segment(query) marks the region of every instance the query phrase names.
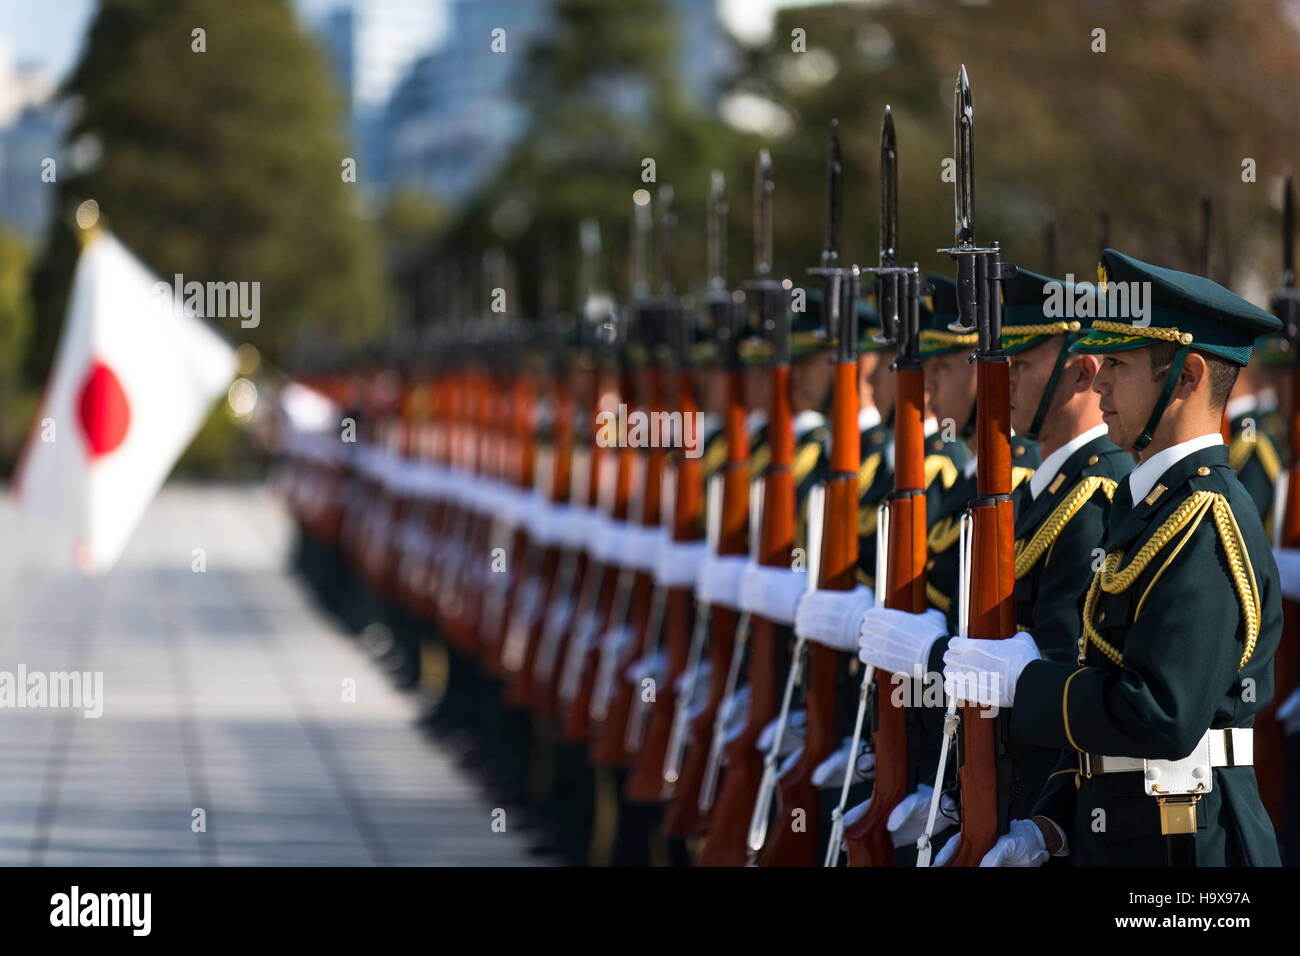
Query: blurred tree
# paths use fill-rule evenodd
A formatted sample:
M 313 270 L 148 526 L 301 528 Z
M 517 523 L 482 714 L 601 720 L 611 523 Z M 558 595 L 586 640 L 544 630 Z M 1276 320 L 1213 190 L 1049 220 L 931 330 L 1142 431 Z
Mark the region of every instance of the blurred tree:
M 102 0 L 78 65 L 62 90 L 79 108 L 60 162 L 58 211 L 34 284 L 39 322 L 25 368 L 31 382 L 41 381 L 50 365 L 77 250 L 67 222 L 70 211 L 83 197 L 97 198 L 106 223 L 143 261 L 165 278 L 181 272 L 187 280 L 260 282 L 261 325 L 244 330 L 234 318 L 213 320 L 231 340 L 252 342 L 279 363 L 303 329 L 314 339 L 342 345 L 367 339 L 388 320 L 378 252 L 371 227 L 357 216 L 353 185 L 343 180 L 347 152 L 340 138 L 340 105 L 319 50 L 299 30 L 288 0 Z
M 528 114 L 528 129 L 506 162 L 461 212 L 438 251 L 441 256 L 457 258 L 460 275 L 479 276 L 478 254 L 491 245 L 503 245 L 518 271 L 523 314 L 535 313 L 539 286 L 537 268 L 543 242 L 553 243 L 560 282 L 560 303 L 571 307 L 575 294 L 578 222 L 592 215 L 601 223 L 604 251 L 603 284 L 621 298 L 628 294 L 627 249 L 634 190 L 645 188 L 656 198 L 660 184 L 672 184 L 680 224 L 674 270 L 679 289 L 702 280 L 699 270 L 681 268 L 703 262 L 704 215 L 711 169 L 745 170 L 741 181 L 731 184 L 732 208 L 747 223 L 751 165 L 758 142 L 735 132 L 683 94 L 676 50 L 677 22 L 670 0 L 553 0 L 552 26 L 522 56 L 516 71 L 516 94 Z M 733 246 L 733 280 L 747 258 L 742 247 Z M 654 182 L 643 181 L 644 160 L 654 160 Z
M 930 269 L 951 270 L 951 261 L 934 251 L 953 239 L 952 183 L 941 181 L 941 163 L 953 154 L 952 91 L 959 64 L 965 63 L 974 91 L 977 239 L 1000 239 L 1010 260 L 1040 270 L 1045 260 L 1043 221 L 1050 215 L 1057 222 L 1057 270 L 1091 278 L 1098 254 L 1098 211 L 1108 211 L 1112 245 L 1145 259 L 1184 270 L 1196 268 L 1198 199 L 1203 192 L 1214 199 L 1212 277 L 1256 299 L 1277 279 L 1278 184 L 1284 167 L 1300 155 L 1295 89 L 1300 63 L 1297 20 L 1285 0 L 1226 5 L 1212 0 L 1095 0 L 1073 4 L 1044 4 L 1036 0 L 1003 0 L 979 5 L 953 0 L 792 7 L 779 11 L 771 43 L 751 51 L 734 91 L 766 104 L 786 123 L 773 125 L 778 264 L 795 275 L 820 246 L 825 129 L 838 116 L 845 153 L 845 252 L 854 262 L 875 263 L 879 212 L 878 133 L 884 104 L 893 107 L 900 145 L 900 255 Z M 806 34 L 806 53 L 792 50 L 792 30 Z M 1256 181 L 1243 181 L 1244 160 L 1254 159 Z
M 0 475 L 9 472 L 23 438 L 23 432 L 34 401 L 34 392 L 22 388 L 20 376 L 22 356 L 31 332 L 33 312 L 29 289 L 30 248 L 22 238 L 7 230 L 0 230 L 0 407 L 6 411 L 0 418 Z

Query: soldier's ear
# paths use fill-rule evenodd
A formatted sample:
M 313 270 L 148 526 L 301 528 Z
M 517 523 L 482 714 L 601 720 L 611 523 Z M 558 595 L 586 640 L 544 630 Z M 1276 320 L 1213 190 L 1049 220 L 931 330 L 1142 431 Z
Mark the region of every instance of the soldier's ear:
M 1174 391 L 1174 397 L 1185 400 L 1190 398 L 1196 391 L 1204 389 L 1208 393 L 1209 383 L 1209 367 L 1204 356 L 1195 351 L 1189 350 L 1180 375 L 1178 384 Z
M 1074 372 L 1072 379 L 1072 383 L 1076 392 L 1085 392 L 1090 391 L 1094 379 L 1100 367 L 1100 363 L 1096 355 L 1083 353 L 1076 356 Z

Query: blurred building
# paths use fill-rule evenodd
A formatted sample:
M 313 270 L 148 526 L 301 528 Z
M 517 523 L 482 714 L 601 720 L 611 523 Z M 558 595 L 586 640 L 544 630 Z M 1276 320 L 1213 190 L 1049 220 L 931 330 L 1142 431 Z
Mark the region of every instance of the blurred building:
M 395 88 L 416 59 L 438 45 L 445 31 L 445 3 L 438 0 L 354 0 L 331 9 L 315 26 L 329 57 L 348 110 L 348 133 L 357 153 L 359 182 L 381 192 L 388 177 L 384 111 Z
M 59 148 L 66 119 L 62 111 L 55 108 L 52 102 L 55 86 L 53 78 L 46 71 L 17 64 L 6 46 L 0 43 L 0 223 L 35 239 L 43 233 L 50 214 L 56 185 L 42 180 L 43 161 L 48 158 L 59 160 L 61 156 Z
M 552 4 L 546 0 L 449 0 L 444 4 L 423 2 L 420 6 L 446 12 L 446 24 L 436 43 L 428 40 L 429 31 L 406 17 L 404 2 L 357 1 L 328 15 L 320 30 L 350 101 L 352 137 L 357 144 L 364 179 L 384 192 L 400 186 L 425 192 L 453 205 L 463 203 L 492 172 L 526 128 L 527 116 L 511 94 L 512 72 L 522 57 L 492 52 L 492 30 L 505 28 L 508 54 L 520 52 L 548 28 Z M 716 109 L 723 74 L 730 68 L 728 37 L 718 15 L 718 0 L 673 0 L 677 12 L 679 68 L 685 93 L 708 111 Z M 644 98 L 630 89 L 608 91 L 611 100 L 630 111 L 644 109 Z M 422 41 L 427 44 L 417 57 L 413 53 Z

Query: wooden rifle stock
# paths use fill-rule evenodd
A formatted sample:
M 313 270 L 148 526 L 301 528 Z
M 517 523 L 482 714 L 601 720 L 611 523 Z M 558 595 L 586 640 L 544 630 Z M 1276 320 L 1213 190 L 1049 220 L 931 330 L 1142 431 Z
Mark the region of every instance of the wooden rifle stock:
M 624 796 L 627 801 L 637 803 L 661 803 L 664 799 L 663 768 L 676 709 L 676 684 L 686 666 L 695 611 L 692 585 L 667 589 L 661 633 L 665 656 L 663 680 L 657 685 L 652 704 L 638 703 L 650 708 L 641 745 L 634 758 L 632 771 L 625 785 Z M 672 539 L 674 543 L 698 542 L 703 538 L 704 476 L 701 458 L 682 455 L 677 458 L 673 506 Z M 700 412 L 695 396 L 694 373 L 684 364 L 676 373 L 676 404 L 685 421 Z
M 550 459 L 550 474 L 548 479 L 549 503 L 555 507 L 566 504 L 571 480 L 574 438 L 574 402 L 573 391 L 563 370 L 557 370 L 552 379 L 553 399 L 555 410 L 554 435 Z M 512 706 L 521 707 L 529 705 L 533 695 L 533 678 L 541 630 L 545 619 L 545 614 L 537 613 L 535 619 L 527 623 L 527 631 L 523 638 L 523 649 L 517 662 L 503 659 L 503 664 L 513 676 L 507 688 L 506 701 Z M 561 558 L 561 547 L 552 541 L 543 548 L 536 580 L 538 609 L 543 611 L 556 600 L 557 575 Z
M 592 746 L 592 763 L 601 766 L 626 766 L 632 758 L 626 747 L 626 728 L 636 687 L 622 677 L 627 666 L 641 657 L 648 640 L 647 628 L 650 624 L 650 609 L 654 588 L 653 573 L 637 570 L 629 603 L 627 624 L 632 638 L 623 652 L 613 649 L 618 657 L 607 680 L 611 689 L 606 691 L 605 712 Z M 668 435 L 661 435 L 644 452 L 644 477 L 641 488 L 640 525 L 653 530 L 660 524 L 662 486 L 667 454 Z M 666 411 L 662 368 L 653 364 L 646 372 L 647 398 L 645 409 L 649 413 Z
M 814 769 L 830 755 L 836 744 L 835 711 L 836 651 L 811 641 L 807 645 L 808 663 L 805 675 L 805 739 L 799 759 L 777 779 L 778 803 L 776 824 L 760 856 L 760 866 L 816 866 L 821 833 L 820 790 L 812 781 Z M 860 461 L 860 435 L 858 423 L 858 367 L 855 355 L 851 361 L 837 361 L 834 367 L 830 467 L 826 490 L 823 534 L 817 589 L 845 591 L 855 588 L 858 550 L 858 499 L 857 477 Z M 795 829 L 792 814 L 803 811 L 804 827 Z
M 921 614 L 926 608 L 927 523 L 924 472 L 924 374 L 921 368 L 900 366 L 896 370 L 894 494 L 888 499 L 889 527 L 886 607 Z M 873 739 L 875 773 L 870 806 L 867 813 L 844 831 L 850 866 L 893 866 L 895 849 L 886 825 L 890 813 L 907 794 L 907 713 L 904 707 L 891 705 L 892 688 L 897 677 L 877 670 L 874 676 L 876 711 Z
M 702 866 L 744 866 L 748 859 L 748 836 L 750 823 L 763 772 L 763 756 L 757 745 L 763 728 L 776 716 L 780 704 L 777 682 L 778 624 L 767 618 L 755 614 L 750 618 L 748 683 L 750 688 L 750 708 L 745 727 L 725 749 L 725 774 L 696 863 Z M 760 527 L 759 564 L 787 569 L 791 566 L 796 529 L 796 489 L 792 468 L 794 460 L 794 433 L 791 397 L 791 373 L 789 364 L 777 364 L 772 367 L 768 435 L 771 451 L 771 464 L 763 479 L 763 494 Z
M 726 690 L 727 671 L 733 651 L 739 615 L 734 609 L 715 606 L 710 609 L 708 651 L 710 664 L 708 696 L 704 707 L 689 724 L 686 756 L 664 820 L 663 831 L 667 836 L 686 836 L 695 834 L 704 826 L 705 818 L 698 808 L 700 790 L 708 760 L 709 742 L 715 716 Z M 745 556 L 749 509 L 749 449 L 742 372 L 738 365 L 727 370 L 727 405 L 724 422 L 727 445 L 727 461 L 724 469 L 721 528 L 717 552 L 719 556 Z

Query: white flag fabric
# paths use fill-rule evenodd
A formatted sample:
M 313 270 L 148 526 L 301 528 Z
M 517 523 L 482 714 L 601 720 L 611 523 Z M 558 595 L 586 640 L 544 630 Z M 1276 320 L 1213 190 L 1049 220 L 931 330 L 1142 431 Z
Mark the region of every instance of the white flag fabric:
M 173 294 L 154 290 L 155 277 L 112 236 L 103 231 L 89 239 L 78 262 L 55 362 L 18 475 L 17 494 L 25 510 L 49 520 L 53 528 L 68 536 L 77 563 L 86 573 L 102 573 L 113 566 L 154 495 L 204 420 L 214 400 L 225 392 L 235 373 L 234 350 L 201 320 L 176 311 Z

